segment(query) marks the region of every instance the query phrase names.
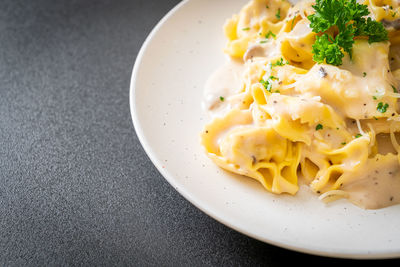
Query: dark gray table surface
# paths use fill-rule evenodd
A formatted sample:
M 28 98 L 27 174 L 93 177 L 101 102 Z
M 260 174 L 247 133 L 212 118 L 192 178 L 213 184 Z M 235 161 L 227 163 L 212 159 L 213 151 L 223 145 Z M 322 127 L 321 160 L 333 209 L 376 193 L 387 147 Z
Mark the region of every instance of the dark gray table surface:
M 157 171 L 144 152 L 134 130 L 131 119 L 128 100 L 130 77 L 135 58 L 144 40 L 156 23 L 179 1 L 119 0 L 1 0 L 0 5 L 0 231 L 0 266 L 15 266 L 68 265 L 211 266 L 285 266 L 289 260 L 313 262 L 320 264 L 347 262 L 343 260 L 319 257 L 286 250 L 257 241 L 232 230 L 204 214 L 176 192 Z M 398 261 L 390 260 L 384 264 L 398 264 Z

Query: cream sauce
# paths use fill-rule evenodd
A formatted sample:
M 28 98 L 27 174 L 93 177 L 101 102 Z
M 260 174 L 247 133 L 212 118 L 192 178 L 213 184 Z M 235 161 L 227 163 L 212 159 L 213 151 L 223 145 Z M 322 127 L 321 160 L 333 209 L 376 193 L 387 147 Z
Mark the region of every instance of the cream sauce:
M 253 58 L 260 57 L 276 57 L 280 55 L 281 47 L 280 43 L 278 40 L 270 39 L 267 43 L 263 44 L 251 44 L 248 48 L 243 57 L 244 62 L 245 61 L 252 60 Z
M 269 113 L 280 117 L 285 116 L 289 117 L 293 120 L 301 119 L 306 113 L 311 113 L 315 110 L 320 110 L 323 105 L 320 101 L 320 97 L 316 96 L 312 97 L 292 97 L 275 93 L 274 93 L 269 97 L 266 109 Z M 316 123 L 319 121 L 317 119 Z
M 397 45 L 392 45 L 390 46 L 389 57 L 390 66 L 393 72 L 394 71 L 400 68 L 400 44 L 395 44 Z
M 377 155 L 375 158 L 369 159 L 365 167 L 357 173 L 354 174 L 355 179 L 346 185 L 343 185 L 341 189 L 348 193 L 348 200 L 360 207 L 367 209 L 379 209 L 400 203 L 400 168 L 397 156 L 389 154 L 385 156 Z
M 387 134 L 381 133 L 376 135 L 376 141 L 378 145 L 378 150 L 377 152 L 382 155 L 385 155 L 390 153 L 394 154 L 397 153 L 391 141 L 390 134 Z M 396 133 L 395 135 L 397 135 Z
M 210 76 L 205 85 L 204 97 L 202 105 L 204 110 L 206 110 L 209 115 L 213 116 L 218 115 L 222 113 L 226 113 L 231 108 L 232 100 L 229 98 L 240 92 L 242 88 L 242 78 L 244 70 L 244 64 L 239 61 L 231 60 L 219 68 Z
M 389 45 L 385 43 L 375 43 L 370 45 L 365 41 L 356 41 L 354 48 L 353 58 L 352 62 L 347 55 L 343 60 L 343 64 L 340 68 L 330 65 L 322 64 L 316 65 L 305 75 L 297 82 L 296 88 L 301 94 L 308 93 L 315 95 L 321 96 L 322 102 L 331 106 L 340 114 L 346 117 L 357 119 L 371 119 L 375 117 L 379 118 L 396 112 L 397 99 L 390 97 L 389 93 L 393 93 L 392 85 L 396 83 L 393 76 L 389 70 L 388 57 Z M 376 107 L 379 102 L 388 103 L 387 113 L 382 113 L 378 111 Z

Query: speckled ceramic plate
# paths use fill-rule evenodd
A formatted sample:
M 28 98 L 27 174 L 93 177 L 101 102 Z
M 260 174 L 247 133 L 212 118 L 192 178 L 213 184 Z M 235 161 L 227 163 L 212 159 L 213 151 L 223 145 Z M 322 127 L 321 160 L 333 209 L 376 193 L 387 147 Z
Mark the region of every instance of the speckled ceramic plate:
M 206 213 L 222 223 L 238 231 L 257 239 L 285 248 L 313 254 L 347 258 L 388 258 L 400 256 L 400 205 L 378 210 L 363 210 L 343 200 L 327 205 L 321 202 L 306 187 L 302 187 L 296 196 L 274 195 L 268 192 L 258 183 L 249 178 L 242 177 L 225 172 L 213 164 L 205 155 L 200 144 L 199 134 L 206 122 L 206 118 L 201 108 L 204 83 L 209 75 L 226 60 L 222 52 L 225 41 L 222 30 L 224 20 L 240 9 L 248 1 L 240 0 L 189 0 L 181 3 L 163 18 L 146 40 L 136 60 L 131 81 L 130 102 L 133 121 L 139 139 L 153 163 L 173 187 L 192 203 Z

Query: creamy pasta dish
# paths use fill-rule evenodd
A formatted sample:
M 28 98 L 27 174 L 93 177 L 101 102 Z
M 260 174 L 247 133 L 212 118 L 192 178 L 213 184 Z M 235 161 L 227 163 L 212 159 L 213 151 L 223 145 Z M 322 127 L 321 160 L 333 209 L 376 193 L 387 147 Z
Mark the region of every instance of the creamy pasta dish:
M 400 96 L 400 0 L 328 0 L 300 1 L 293 5 L 286 0 L 252 0 L 222 26 L 228 41 L 224 49 L 230 60 L 213 74 L 206 83 L 204 106 L 211 118 L 201 134 L 201 142 L 211 160 L 219 166 L 229 171 L 256 179 L 267 190 L 276 194 L 296 194 L 300 185 L 307 184 L 320 200 L 329 201 L 345 198 L 356 205 L 366 209 L 377 209 L 400 203 L 400 119 L 398 103 Z

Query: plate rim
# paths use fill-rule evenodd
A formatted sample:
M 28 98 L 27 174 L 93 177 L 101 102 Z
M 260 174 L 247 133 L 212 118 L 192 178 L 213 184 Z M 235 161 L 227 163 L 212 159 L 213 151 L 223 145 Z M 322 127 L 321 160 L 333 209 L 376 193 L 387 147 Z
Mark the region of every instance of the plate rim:
M 157 33 L 168 19 L 192 0 L 182 0 L 165 14 L 152 29 L 141 46 L 134 63 L 131 75 L 129 91 L 129 103 L 131 116 L 135 132 L 146 154 L 152 163 L 167 182 L 182 196 L 189 202 L 208 216 L 229 228 L 254 239 L 270 245 L 276 246 L 281 248 L 314 256 L 319 256 L 342 259 L 393 259 L 400 258 L 400 251 L 396 252 L 380 252 L 376 253 L 366 252 L 361 253 L 351 252 L 337 252 L 325 250 L 318 250 L 318 248 L 308 248 L 292 245 L 288 241 L 287 243 L 274 240 L 267 237 L 260 237 L 239 226 L 235 225 L 225 218 L 219 215 L 213 210 L 209 208 L 199 199 L 193 196 L 185 190 L 180 188 L 180 184 L 174 179 L 173 175 L 168 172 L 166 168 L 162 168 L 162 163 L 157 158 L 145 136 L 139 121 L 137 109 L 135 101 L 136 82 L 141 64 L 145 53 L 149 45 Z

